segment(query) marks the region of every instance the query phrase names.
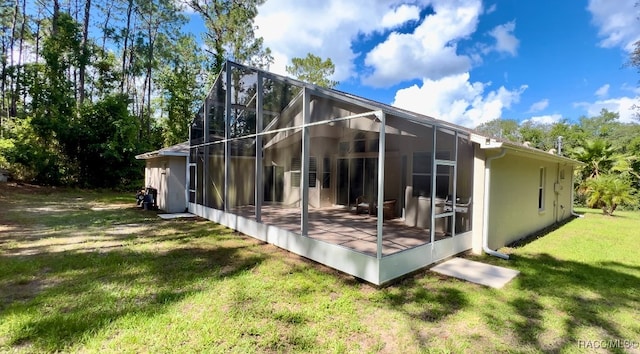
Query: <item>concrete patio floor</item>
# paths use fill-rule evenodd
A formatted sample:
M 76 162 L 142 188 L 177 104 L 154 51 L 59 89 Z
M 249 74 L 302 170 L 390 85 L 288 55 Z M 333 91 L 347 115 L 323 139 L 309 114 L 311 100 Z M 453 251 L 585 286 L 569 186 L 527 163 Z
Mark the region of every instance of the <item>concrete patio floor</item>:
M 370 255 L 375 256 L 377 251 L 377 217 L 364 214 L 357 214 L 344 207 L 309 208 L 308 236 L 328 243 L 340 245 L 353 250 Z M 383 248 L 382 252 L 384 256 L 392 254 L 422 245 L 430 243 L 430 230 L 406 226 L 402 218 L 384 220 L 383 228 Z M 301 227 L 300 208 L 287 208 L 271 205 L 262 205 L 262 223 L 273 225 L 289 231 L 300 233 Z M 256 217 L 253 208 L 242 207 L 230 210 L 230 212 L 251 218 Z M 435 241 L 449 237 L 444 232 L 436 230 Z

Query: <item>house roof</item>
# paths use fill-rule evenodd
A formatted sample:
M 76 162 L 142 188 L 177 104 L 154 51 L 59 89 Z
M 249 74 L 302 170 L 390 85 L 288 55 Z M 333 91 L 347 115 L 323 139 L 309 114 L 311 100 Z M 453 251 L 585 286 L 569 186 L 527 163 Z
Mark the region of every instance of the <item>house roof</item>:
M 228 62 L 234 65 L 247 68 L 257 72 L 261 72 L 264 76 L 275 78 L 283 82 L 288 82 L 297 86 L 307 88 L 315 95 L 323 96 L 327 98 L 358 105 L 363 107 L 367 107 L 373 111 L 378 110 L 421 124 L 435 125 L 440 127 L 452 129 L 469 134 L 474 142 L 478 143 L 482 149 L 506 149 L 516 154 L 526 156 L 535 157 L 544 160 L 577 165 L 581 165 L 584 163 L 554 153 L 545 151 L 523 144 L 485 135 L 473 129 L 425 115 L 366 98 L 350 93 L 331 88 L 327 88 L 308 83 L 260 69 L 229 61 Z M 223 69 L 218 75 L 219 75 L 225 70 Z
M 134 156 L 137 159 L 149 159 L 161 157 L 170 156 L 187 157 L 189 154 L 189 150 L 190 146 L 188 141 L 153 151 L 144 153 L 139 155 Z
M 535 157 L 541 160 L 550 161 L 574 165 L 585 165 L 582 162 L 557 154 L 555 149 L 548 151 L 541 150 L 524 144 L 501 139 L 487 137 L 477 134 L 471 134 L 471 140 L 480 145 L 480 148 L 487 150 L 493 149 L 497 150 L 502 149 L 506 149 L 516 155 Z

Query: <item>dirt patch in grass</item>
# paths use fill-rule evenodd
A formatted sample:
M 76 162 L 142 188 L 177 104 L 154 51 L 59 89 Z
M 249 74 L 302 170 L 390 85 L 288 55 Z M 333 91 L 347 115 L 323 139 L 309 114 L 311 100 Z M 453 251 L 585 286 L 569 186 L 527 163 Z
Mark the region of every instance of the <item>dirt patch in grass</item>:
M 5 282 L 0 282 L 0 309 L 13 302 L 25 302 L 33 299 L 41 293 L 46 290 L 60 284 L 61 279 L 50 276 L 51 268 L 47 267 L 44 267 L 31 276 L 24 276 Z

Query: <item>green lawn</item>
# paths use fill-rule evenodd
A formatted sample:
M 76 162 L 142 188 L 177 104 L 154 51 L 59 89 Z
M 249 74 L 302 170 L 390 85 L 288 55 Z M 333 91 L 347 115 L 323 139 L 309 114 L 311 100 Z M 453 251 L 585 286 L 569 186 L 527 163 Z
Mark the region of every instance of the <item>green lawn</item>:
M 579 210 L 586 215 L 522 247 L 501 250 L 512 254 L 510 261 L 489 257 L 467 257 L 520 270 L 521 274 L 504 288 L 497 290 L 423 271 L 381 289 L 203 220 L 161 220 L 152 212 L 138 210 L 132 195 L 0 185 L 0 352 L 329 352 L 372 352 L 395 353 L 430 352 L 593 352 L 589 345 L 602 346 L 601 340 L 630 341 L 637 347 L 596 349 L 603 352 L 640 352 L 640 213 L 617 211 L 614 217 L 603 217 L 598 210 Z

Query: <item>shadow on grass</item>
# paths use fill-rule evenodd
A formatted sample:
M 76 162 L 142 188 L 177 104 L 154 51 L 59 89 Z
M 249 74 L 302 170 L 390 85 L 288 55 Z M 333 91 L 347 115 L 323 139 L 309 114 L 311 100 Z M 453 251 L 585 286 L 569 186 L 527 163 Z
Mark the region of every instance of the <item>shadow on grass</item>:
M 119 250 L 101 254 L 72 252 L 24 257 L 0 257 L 0 263 L 11 269 L 13 263 L 29 263 L 28 270 L 9 279 L 7 290 L 0 294 L 0 323 L 14 321 L 11 330 L 4 339 L 9 348 L 27 348 L 34 351 L 60 351 L 81 342 L 111 323 L 125 316 L 145 316 L 152 317 L 162 312 L 164 308 L 202 290 L 202 282 L 234 277 L 264 261 L 267 256 L 259 253 L 245 253 L 243 249 L 252 245 L 232 247 L 219 247 L 207 249 L 193 248 L 176 249 L 162 253 Z M 14 268 L 21 265 L 13 264 Z
M 119 210 L 106 210 L 59 213 L 53 217 L 49 215 L 42 218 L 36 218 L 38 225 L 31 222 L 7 223 L 0 237 L 0 253 L 9 256 L 17 256 L 60 253 L 68 251 L 72 248 L 82 248 L 85 252 L 102 251 L 128 247 L 133 243 L 138 246 L 160 242 L 176 242 L 184 244 L 196 239 L 216 234 L 216 240 L 221 241 L 235 237 L 233 231 L 200 218 L 196 219 L 172 220 L 168 221 L 158 219 L 155 212 L 147 212 L 135 208 Z
M 533 242 L 559 229 L 575 220 L 580 218 L 576 216 L 572 216 L 568 218 L 556 223 L 549 225 L 549 226 L 535 232 L 526 236 L 507 245 L 507 247 L 514 248 L 524 247 L 528 244 Z
M 513 257 L 515 265 L 521 272 L 518 287 L 526 292 L 514 299 L 509 301 L 509 305 L 518 316 L 511 318 L 502 317 L 498 319 L 514 329 L 520 343 L 526 343 L 544 351 L 554 352 L 577 348 L 579 341 L 594 340 L 614 340 L 628 337 L 630 333 L 636 333 L 640 328 L 621 330 L 617 313 L 640 310 L 640 293 L 637 288 L 640 281 L 639 277 L 617 270 L 618 264 L 604 264 L 596 266 L 573 261 L 559 260 L 548 254 L 540 254 L 532 256 L 517 255 Z M 553 344 L 543 342 L 540 337 L 548 328 L 544 327 L 543 317 L 545 311 L 558 311 L 565 318 L 562 331 L 554 336 Z M 587 328 L 592 333 L 597 333 L 598 338 L 581 338 Z M 553 309 L 546 307 L 550 300 L 559 306 Z M 623 352 L 624 348 L 610 348 L 615 352 Z M 485 313 L 485 317 L 495 316 L 495 313 Z
M 465 293 L 457 288 L 449 286 L 441 286 L 431 287 L 415 279 L 425 276 L 419 272 L 415 276 L 408 277 L 388 287 L 379 290 L 378 299 L 387 307 L 412 319 L 408 324 L 413 338 L 422 348 L 428 348 L 433 335 L 425 328 L 431 328 L 447 318 L 468 307 L 470 303 Z

